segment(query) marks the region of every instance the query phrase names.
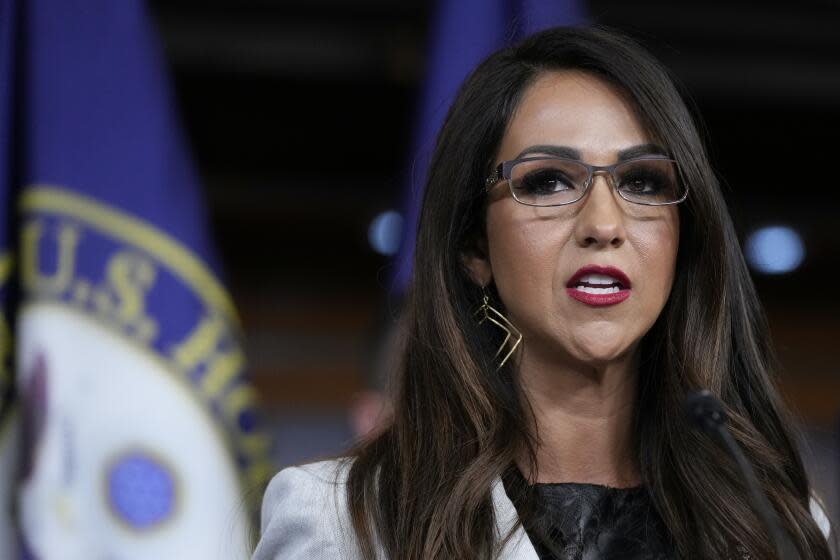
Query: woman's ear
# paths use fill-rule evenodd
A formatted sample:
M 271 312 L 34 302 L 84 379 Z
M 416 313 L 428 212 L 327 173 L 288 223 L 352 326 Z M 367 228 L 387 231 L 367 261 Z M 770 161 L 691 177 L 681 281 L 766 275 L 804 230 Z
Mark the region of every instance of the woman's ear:
M 482 237 L 461 253 L 462 262 L 474 283 L 482 287 L 489 285 L 492 280 L 492 267 L 488 255 L 486 239 Z

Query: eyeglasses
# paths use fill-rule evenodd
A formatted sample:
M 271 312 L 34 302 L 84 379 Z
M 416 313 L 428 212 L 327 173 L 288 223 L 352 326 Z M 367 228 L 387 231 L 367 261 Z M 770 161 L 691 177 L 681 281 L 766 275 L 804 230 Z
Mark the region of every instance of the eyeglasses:
M 624 200 L 637 204 L 653 206 L 676 204 L 686 199 L 689 189 L 680 181 L 676 161 L 663 157 L 652 156 L 633 159 L 606 166 L 594 166 L 575 160 L 551 156 L 536 156 L 501 162 L 492 175 L 487 178 L 485 188 L 488 189 L 503 179 L 507 180 L 514 199 L 523 204 L 533 206 L 560 206 L 574 203 L 583 198 L 592 183 L 594 174 L 602 173 L 610 177 L 613 186 Z

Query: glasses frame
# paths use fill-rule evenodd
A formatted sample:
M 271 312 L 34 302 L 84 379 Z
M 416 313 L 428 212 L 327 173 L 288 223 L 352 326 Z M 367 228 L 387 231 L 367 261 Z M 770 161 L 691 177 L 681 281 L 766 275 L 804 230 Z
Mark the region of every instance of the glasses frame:
M 586 196 L 596 174 L 607 175 L 613 188 L 621 198 L 631 203 L 647 206 L 664 206 L 677 204 L 687 199 L 689 188 L 682 180 L 680 171 L 676 160 L 663 156 L 645 156 L 621 161 L 611 165 L 601 166 L 588 164 L 579 160 L 555 156 L 533 156 L 500 162 L 494 171 L 485 181 L 485 192 L 487 192 L 500 181 L 506 180 L 513 198 L 520 204 L 536 207 L 547 207 L 562 206 L 576 203 Z M 579 197 L 572 201 L 555 204 L 535 204 L 524 202 L 516 196 L 511 176 L 513 167 L 519 162 L 550 160 L 569 162 L 583 166 L 587 170 L 588 174 Z M 685 192 L 679 200 L 662 203 L 648 203 L 631 200 L 625 197 L 619 189 L 615 173 L 616 168 L 638 161 L 648 161 L 646 160 L 665 161 L 671 162 L 676 169 L 678 181 L 684 186 Z

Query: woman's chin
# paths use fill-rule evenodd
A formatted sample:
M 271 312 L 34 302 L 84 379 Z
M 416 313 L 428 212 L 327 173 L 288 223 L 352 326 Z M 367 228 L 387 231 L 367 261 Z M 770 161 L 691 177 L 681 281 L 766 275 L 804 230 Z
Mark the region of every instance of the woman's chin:
M 542 336 L 525 332 L 523 351 L 538 357 L 538 361 L 549 362 L 554 361 L 566 363 L 575 367 L 602 367 L 612 362 L 622 361 L 635 350 L 638 341 L 625 330 L 620 329 L 613 325 L 599 324 L 597 328 L 581 329 L 574 331 L 558 332 L 544 331 Z
M 589 341 L 585 343 L 579 343 L 575 344 L 570 353 L 578 362 L 596 367 L 601 367 L 610 363 L 623 360 L 628 354 L 630 347 L 625 341 L 609 340 Z

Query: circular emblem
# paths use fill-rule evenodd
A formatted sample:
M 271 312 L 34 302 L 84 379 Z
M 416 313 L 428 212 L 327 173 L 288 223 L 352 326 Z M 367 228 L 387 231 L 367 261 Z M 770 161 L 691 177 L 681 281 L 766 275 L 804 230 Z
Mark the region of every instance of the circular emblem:
M 107 476 L 108 499 L 114 514 L 123 522 L 133 529 L 144 530 L 158 526 L 172 516 L 175 508 L 175 499 L 176 491 L 174 477 L 169 468 L 160 461 L 144 451 L 131 451 L 120 456 L 111 464 Z

